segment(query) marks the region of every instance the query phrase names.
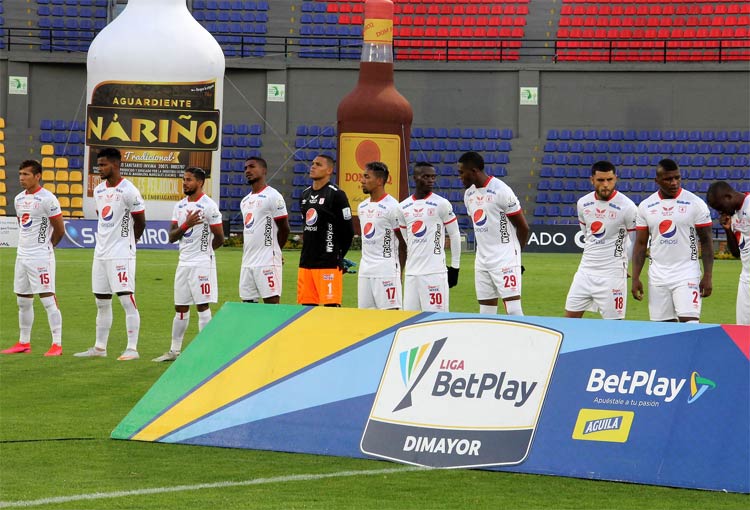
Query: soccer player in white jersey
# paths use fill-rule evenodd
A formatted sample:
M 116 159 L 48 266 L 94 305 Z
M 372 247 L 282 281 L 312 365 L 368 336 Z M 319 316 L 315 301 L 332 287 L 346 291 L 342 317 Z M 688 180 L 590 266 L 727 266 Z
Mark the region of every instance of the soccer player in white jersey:
M 243 220 L 243 254 L 239 285 L 240 298 L 245 302 L 257 302 L 261 297 L 266 304 L 279 304 L 282 291 L 282 248 L 286 244 L 290 229 L 285 201 L 282 195 L 276 189 L 266 184 L 267 163 L 263 158 L 251 157 L 245 161 L 245 176 L 252 190 L 241 202 L 240 207 Z
M 381 162 L 370 162 L 365 165 L 361 183 L 362 192 L 370 196 L 359 204 L 358 212 L 361 228 L 362 254 L 358 279 L 358 307 L 364 309 L 400 309 L 402 304 L 401 287 L 400 250 L 403 246 L 398 240 L 395 233 L 399 228 L 398 212 L 399 202 L 384 190 L 389 177 L 388 166 Z
M 212 318 L 209 303 L 217 303 L 218 293 L 216 266 L 214 251 L 223 245 L 224 240 L 222 216 L 216 203 L 203 192 L 206 175 L 203 169 L 196 167 L 187 167 L 183 176 L 183 191 L 186 196 L 175 205 L 172 216 L 169 242 L 179 242 L 179 260 L 174 279 L 174 291 L 175 315 L 172 326 L 172 337 L 169 351 L 151 361 L 158 362 L 174 361 L 181 353 L 184 336 L 189 323 L 191 304 L 195 304 L 197 311 L 199 333 Z
M 137 346 L 140 324 L 140 318 L 135 299 L 136 244 L 145 229 L 146 222 L 144 201 L 138 189 L 128 180 L 122 177 L 120 172 L 121 154 L 117 148 L 103 148 L 97 155 L 97 165 L 102 181 L 93 191 L 98 218 L 98 223 L 92 271 L 92 289 L 95 296 L 97 308 L 95 345 L 85 351 L 73 355 L 77 357 L 106 357 L 109 333 L 112 325 L 112 294 L 116 294 L 124 310 L 127 333 L 127 347 L 117 360 L 124 361 L 139 359 Z
M 432 192 L 436 179 L 435 167 L 427 163 L 417 163 L 414 169 L 415 193 L 400 203 L 398 213 L 400 230 L 395 231 L 397 238 L 406 245 L 406 255 L 403 306 L 404 310 L 415 310 L 445 312 L 449 311 L 449 289 L 457 284 L 460 263 L 461 241 L 456 217 L 449 201 Z M 451 255 L 450 267 L 446 267 L 445 246 L 446 233 L 450 239 Z
M 565 316 L 571 318 L 581 318 L 585 311 L 594 307 L 604 319 L 624 319 L 626 314 L 627 294 L 627 278 L 628 262 L 631 257 L 634 239 L 637 207 L 631 200 L 616 190 L 617 177 L 614 165 L 607 161 L 598 161 L 591 168 L 591 181 L 594 191 L 580 198 L 577 203 L 578 218 L 585 241 L 583 255 L 567 296 L 565 307 Z
M 484 160 L 479 153 L 471 151 L 463 154 L 458 161 L 459 174 L 465 188 L 464 201 L 468 215 L 472 219 L 477 247 L 475 262 L 475 286 L 480 314 L 497 314 L 498 297 L 502 299 L 507 315 L 523 315 L 521 300 L 522 276 L 521 253 L 526 244 L 529 233 L 529 228 L 518 199 L 510 187 L 501 180 L 487 175 L 484 170 Z
M 699 322 L 702 300 L 712 294 L 713 249 L 710 213 L 706 204 L 697 196 L 681 187 L 681 175 L 677 165 L 672 159 L 663 159 L 658 163 L 655 181 L 659 189 L 640 203 L 636 223 L 636 238 L 633 253 L 633 273 L 631 292 L 636 300 L 643 300 L 643 286 L 640 277 L 646 257 L 646 249 L 650 238 L 650 255 L 648 291 L 649 316 L 652 321 Z M 698 242 L 703 266 L 703 277 L 698 259 Z
M 719 221 L 725 231 L 727 240 L 727 247 L 732 255 L 741 259 L 742 268 L 739 280 L 736 305 L 736 324 L 750 325 L 750 193 L 741 193 L 736 191 L 727 182 L 719 181 L 711 184 L 707 194 L 707 201 L 710 206 L 721 213 Z
M 31 353 L 31 332 L 34 319 L 33 298 L 37 293 L 47 313 L 48 322 L 52 335 L 52 345 L 44 356 L 58 356 L 62 354 L 61 338 L 62 318 L 57 304 L 55 292 L 55 261 L 54 248 L 64 235 L 64 226 L 60 205 L 55 195 L 41 186 L 42 167 L 37 160 L 26 160 L 21 163 L 19 170 L 19 178 L 21 186 L 24 190 L 15 197 L 14 202 L 19 228 L 19 236 L 14 275 L 14 291 L 17 296 L 19 327 L 19 341 L 13 346 L 2 351 L 2 354 Z

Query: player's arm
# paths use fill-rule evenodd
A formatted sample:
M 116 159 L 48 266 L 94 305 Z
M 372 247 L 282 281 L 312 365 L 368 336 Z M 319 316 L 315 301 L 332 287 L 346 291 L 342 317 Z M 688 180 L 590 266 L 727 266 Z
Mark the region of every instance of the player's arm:
M 394 228 L 394 233 L 399 243 L 398 252 L 399 262 L 402 273 L 405 269 L 405 267 L 407 256 L 407 246 L 406 241 L 402 233 L 402 227 Z
M 284 215 L 286 216 L 274 218 L 274 220 L 277 226 L 277 239 L 280 249 L 283 249 L 286 244 L 288 237 L 290 233 L 290 225 L 288 220 L 288 216 Z
M 645 263 L 647 245 L 649 236 L 649 231 L 647 227 L 641 227 L 636 230 L 635 240 L 633 248 L 632 261 L 633 259 L 633 272 L 631 288 L 631 292 L 634 298 L 639 301 L 643 299 L 643 285 L 640 279 L 641 272 Z
M 450 239 L 451 255 L 451 259 L 450 266 L 456 269 L 460 268 L 461 246 L 461 238 L 457 220 L 455 217 L 445 225 L 446 233 Z
M 140 239 L 145 229 L 146 225 L 145 211 L 142 210 L 138 212 L 133 212 L 132 215 L 134 222 L 134 235 L 136 242 Z
M 699 285 L 702 297 L 709 297 L 712 292 L 712 273 L 714 257 L 713 248 L 712 229 L 710 223 L 708 226 L 697 226 L 697 232 L 701 247 L 701 257 L 703 265 L 703 275 Z
M 51 224 L 53 228 L 53 232 L 50 241 L 53 247 L 56 246 L 60 242 L 64 235 L 64 223 L 63 218 L 61 213 L 57 215 L 49 218 Z
M 529 226 L 521 209 L 518 212 L 507 215 L 509 220 L 516 230 L 516 235 L 520 245 L 522 251 L 526 246 L 530 230 Z
M 209 225 L 211 232 L 213 234 L 212 245 L 212 249 L 216 250 L 223 246 L 224 242 L 224 235 L 223 226 L 222 222 L 217 224 Z
M 632 261 L 633 259 L 634 248 L 636 237 L 636 230 L 627 230 L 627 244 L 626 253 L 628 261 Z
M 731 216 L 723 212 L 720 217 L 719 221 L 721 225 L 724 229 L 726 234 L 726 238 L 727 248 L 734 258 L 740 258 L 740 251 L 737 239 L 734 234 L 731 227 Z
M 354 235 L 354 230 L 351 211 L 347 196 L 341 189 L 336 192 L 337 202 L 335 213 L 337 219 L 338 227 L 337 231 L 340 250 L 340 256 L 343 260 L 351 246 Z

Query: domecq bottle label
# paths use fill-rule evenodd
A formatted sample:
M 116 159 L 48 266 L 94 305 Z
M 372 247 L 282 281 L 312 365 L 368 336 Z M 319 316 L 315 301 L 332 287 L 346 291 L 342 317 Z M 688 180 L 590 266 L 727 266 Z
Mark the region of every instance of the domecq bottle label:
M 96 152 L 105 147 L 117 147 L 122 153 L 121 173 L 133 182 L 146 200 L 179 200 L 184 196 L 181 184 L 185 167 L 196 166 L 206 170 L 206 189 L 210 189 L 210 177 L 212 173 L 212 152 L 219 149 L 220 131 L 220 112 L 215 105 L 216 81 L 182 83 L 102 82 L 93 91 L 91 102 L 87 107 L 86 144 L 89 151 L 89 175 L 86 194 L 91 197 L 94 188 L 100 181 L 96 164 Z
M 399 186 L 401 167 L 401 140 L 398 135 L 365 133 L 341 133 L 339 144 L 339 174 L 338 185 L 347 195 L 353 212 L 356 216 L 358 205 L 367 197 L 362 191 L 360 181 L 367 163 L 378 161 L 385 163 L 389 170 L 389 177 L 385 190 L 398 199 L 399 194 Z

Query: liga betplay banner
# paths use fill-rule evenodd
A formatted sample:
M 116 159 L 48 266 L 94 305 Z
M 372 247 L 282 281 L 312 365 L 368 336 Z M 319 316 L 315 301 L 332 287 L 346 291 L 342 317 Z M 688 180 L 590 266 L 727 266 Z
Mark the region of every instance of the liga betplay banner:
M 743 326 L 480 315 L 227 303 L 115 429 L 112 438 L 385 459 L 428 467 L 467 467 L 750 493 L 750 327 Z

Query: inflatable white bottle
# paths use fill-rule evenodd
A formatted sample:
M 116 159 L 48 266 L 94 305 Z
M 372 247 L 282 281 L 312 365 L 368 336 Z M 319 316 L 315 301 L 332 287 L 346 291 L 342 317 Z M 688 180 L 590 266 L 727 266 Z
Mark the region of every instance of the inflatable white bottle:
M 87 101 L 84 212 L 86 218 L 95 218 L 95 209 L 92 191 L 100 180 L 96 167 L 96 154 L 103 147 L 117 147 L 122 153 L 121 173 L 135 184 L 146 200 L 147 218 L 151 220 L 169 220 L 175 202 L 184 197 L 181 186 L 184 169 L 191 165 L 203 168 L 209 177 L 204 188 L 218 203 L 221 138 L 221 113 L 223 102 L 224 55 L 217 41 L 191 15 L 184 0 L 130 0 L 123 12 L 100 32 L 89 47 L 87 62 Z

